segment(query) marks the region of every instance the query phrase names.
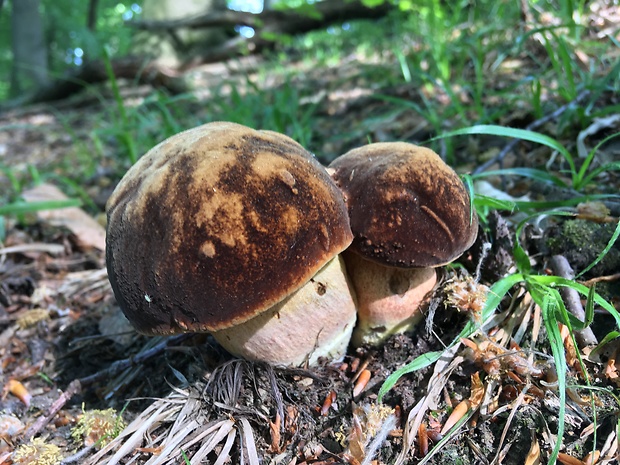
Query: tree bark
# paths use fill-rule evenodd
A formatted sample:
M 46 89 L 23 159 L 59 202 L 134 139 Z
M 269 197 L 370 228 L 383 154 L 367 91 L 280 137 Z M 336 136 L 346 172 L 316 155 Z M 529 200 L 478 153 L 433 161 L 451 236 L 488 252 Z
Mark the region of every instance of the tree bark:
M 43 26 L 39 9 L 39 0 L 14 0 L 12 4 L 11 31 L 13 62 L 11 73 L 11 95 L 18 95 L 28 88 L 45 85 L 48 81 L 48 58 L 44 38 Z

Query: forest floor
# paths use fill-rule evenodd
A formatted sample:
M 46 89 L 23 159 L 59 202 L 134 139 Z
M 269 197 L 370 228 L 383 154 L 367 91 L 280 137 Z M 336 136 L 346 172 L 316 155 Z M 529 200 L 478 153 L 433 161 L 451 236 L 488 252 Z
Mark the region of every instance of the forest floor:
M 121 81 L 123 103 L 134 118 L 131 128 L 118 129 L 115 97 L 107 85 L 59 103 L 18 109 L 0 115 L 1 200 L 54 201 L 81 198 L 83 207 L 11 213 L 4 216 L 0 264 L 0 463 L 199 463 L 271 463 L 275 464 L 390 463 L 534 464 L 546 462 L 559 440 L 562 463 L 617 463 L 620 404 L 617 317 L 613 312 L 620 304 L 620 247 L 614 243 L 620 211 L 620 178 L 614 169 L 601 170 L 590 184 L 574 189 L 567 161 L 544 145 L 522 141 L 500 156 L 511 140 L 500 136 L 469 136 L 436 142 L 434 147 L 462 174 L 483 166 L 504 169 L 540 167 L 565 184 L 533 176 L 496 175 L 476 179 L 476 194 L 506 201 L 514 208 L 497 210 L 484 200 L 477 204 L 482 224 L 478 240 L 458 263 L 439 271 L 441 279 L 425 305 L 426 321 L 407 333 L 391 337 L 382 347 L 351 349 L 343 361 L 310 368 L 283 369 L 234 359 L 206 334 L 146 338 L 134 332 L 116 304 L 105 272 L 105 202 L 130 162 L 117 154 L 128 151 L 126 134 L 133 135 L 140 154 L 162 138 L 160 132 L 222 118 L 229 114 L 248 114 L 248 120 L 279 105 L 294 115 L 282 130 L 304 141 L 323 163 L 368 141 L 426 141 L 438 133 L 428 117 L 401 102 L 423 105 L 426 97 L 439 106 L 454 97 L 434 88 L 421 91 L 414 82 L 378 81 L 377 76 L 399 74 L 398 62 L 388 54 L 365 57 L 351 54 L 332 66 L 293 60 L 273 76 L 262 74 L 263 61 L 252 58 L 194 69 L 190 77 L 200 91 L 187 98 L 164 97 L 148 88 Z M 588 119 L 574 109 L 617 109 L 620 102 L 612 88 L 585 92 L 564 103 L 548 88 L 542 116 L 523 104 L 503 113 L 493 124 L 518 128 L 533 127 L 577 153 L 581 142 L 591 149 L 620 128 L 615 112 Z M 592 314 L 591 332 L 570 331 L 562 315 L 551 318 L 535 293 L 566 287 L 555 276 L 570 280 L 600 257 L 600 262 L 578 278 L 577 298 L 562 294 L 567 310 Z M 387 377 L 421 356 L 440 352 L 442 357 L 402 374 L 389 389 L 378 394 Z M 482 318 L 487 290 L 506 277 L 517 276 L 487 316 Z M 619 141 L 612 138 L 597 148 L 593 168 L 619 160 Z M 505 88 L 528 75 L 530 54 L 496 85 Z M 596 284 L 597 299 L 590 308 L 587 289 Z M 458 340 L 464 328 L 473 323 L 477 330 Z M 464 283 L 466 296 L 455 294 L 455 283 Z M 513 254 L 517 243 L 527 260 Z M 368 373 L 371 379 L 363 386 L 358 380 Z M 181 114 L 194 116 L 191 120 L 174 119 Z M 467 93 L 456 95 L 467 106 Z M 458 422 L 450 432 L 445 422 Z M 579 168 L 585 159 L 574 156 Z M 304 122 L 300 131 L 292 121 Z

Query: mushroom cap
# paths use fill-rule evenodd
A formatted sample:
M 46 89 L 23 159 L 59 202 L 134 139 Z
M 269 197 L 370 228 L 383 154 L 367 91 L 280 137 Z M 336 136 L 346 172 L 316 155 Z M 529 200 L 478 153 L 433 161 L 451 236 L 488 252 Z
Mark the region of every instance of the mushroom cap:
M 454 260 L 472 245 L 477 236 L 478 222 L 475 212 L 471 210 L 469 194 L 459 176 L 432 150 L 402 142 L 372 143 L 350 151 L 333 161 L 329 166 L 333 178 L 344 194 L 349 213 L 354 239 L 350 249 L 367 259 L 383 265 L 406 268 L 441 266 Z
M 147 334 L 167 334 L 186 331 L 217 331 L 242 323 L 268 309 L 301 287 L 332 258 L 347 247 L 352 239 L 346 208 L 342 195 L 324 169 L 313 156 L 292 139 L 270 131 L 257 131 L 237 124 L 220 122 L 207 124 L 170 137 L 149 151 L 126 174 L 107 202 L 106 260 L 109 278 L 117 301 L 132 324 L 141 332 Z

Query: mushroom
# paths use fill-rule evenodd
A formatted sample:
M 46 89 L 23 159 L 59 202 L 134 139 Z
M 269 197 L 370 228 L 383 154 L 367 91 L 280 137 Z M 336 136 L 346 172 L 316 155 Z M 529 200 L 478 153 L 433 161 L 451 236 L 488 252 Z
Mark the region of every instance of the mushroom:
M 332 162 L 328 170 L 344 194 L 349 213 L 354 239 L 344 257 L 358 303 L 358 324 L 353 336 L 353 344 L 377 344 L 392 334 L 403 331 L 421 319 L 420 304 L 437 283 L 435 268 L 453 261 L 472 245 L 477 235 L 477 217 L 471 208 L 469 195 L 458 175 L 432 150 L 402 142 L 370 144 L 350 151 Z
M 210 332 L 219 343 L 232 354 L 277 365 L 296 366 L 306 362 L 315 363 L 319 357 L 340 358 L 346 350 L 356 318 L 356 310 L 339 253 L 348 247 L 352 239 L 346 207 L 342 195 L 325 170 L 313 156 L 292 139 L 270 131 L 257 131 L 237 124 L 219 122 L 204 125 L 173 136 L 150 150 L 126 173 L 107 202 L 106 262 L 113 292 L 123 312 L 139 332 L 152 335 L 185 332 Z

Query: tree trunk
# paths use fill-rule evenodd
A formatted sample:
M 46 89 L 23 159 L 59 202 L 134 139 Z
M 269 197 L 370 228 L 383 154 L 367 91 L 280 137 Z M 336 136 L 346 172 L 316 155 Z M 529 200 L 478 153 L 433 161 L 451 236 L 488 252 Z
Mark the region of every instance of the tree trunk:
M 97 13 L 99 0 L 90 0 L 88 8 L 87 27 L 90 31 L 95 31 L 97 23 Z
M 14 0 L 12 4 L 11 31 L 13 62 L 11 74 L 11 95 L 17 95 L 32 87 L 45 85 L 48 81 L 48 61 L 47 50 L 45 46 L 43 26 L 39 9 L 39 0 Z

